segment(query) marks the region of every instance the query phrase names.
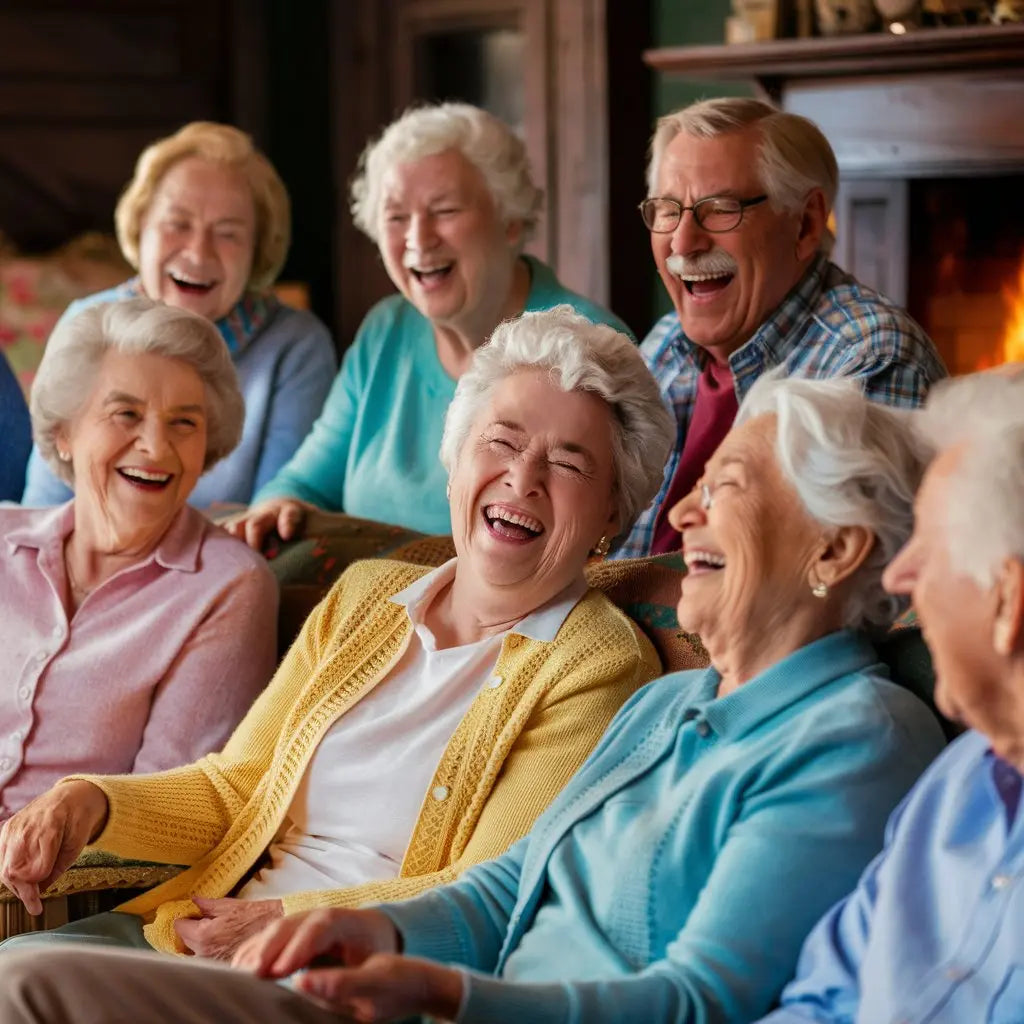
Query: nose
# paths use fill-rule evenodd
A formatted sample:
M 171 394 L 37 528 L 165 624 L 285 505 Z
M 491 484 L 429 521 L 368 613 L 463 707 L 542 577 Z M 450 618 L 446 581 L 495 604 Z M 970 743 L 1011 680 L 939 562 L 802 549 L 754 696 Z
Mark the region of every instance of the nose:
M 136 448 L 155 459 L 160 458 L 166 451 L 168 447 L 168 434 L 166 426 L 160 418 L 155 416 L 146 416 L 140 424 L 136 440 Z
M 428 250 L 436 242 L 437 238 L 433 217 L 426 213 L 416 213 L 410 217 L 406 234 L 406 249 L 413 251 L 422 252 Z
M 912 537 L 890 562 L 883 572 L 882 583 L 885 590 L 894 595 L 911 595 L 917 577 L 918 563 L 917 545 Z
M 200 227 L 194 227 L 189 233 L 183 248 L 188 256 L 200 265 L 213 251 L 213 244 L 212 233 Z
M 708 232 L 700 226 L 692 210 L 683 210 L 678 225 L 671 235 L 671 249 L 673 254 L 682 255 L 705 251 L 713 244 Z
M 700 525 L 706 522 L 706 514 L 701 502 L 701 494 L 700 483 L 672 507 L 668 514 L 668 520 L 672 528 L 682 533 L 688 528 Z
M 516 497 L 531 497 L 539 494 L 542 488 L 542 472 L 539 461 L 525 454 L 521 454 L 510 462 L 506 469 L 504 483 L 505 487 L 510 489 Z

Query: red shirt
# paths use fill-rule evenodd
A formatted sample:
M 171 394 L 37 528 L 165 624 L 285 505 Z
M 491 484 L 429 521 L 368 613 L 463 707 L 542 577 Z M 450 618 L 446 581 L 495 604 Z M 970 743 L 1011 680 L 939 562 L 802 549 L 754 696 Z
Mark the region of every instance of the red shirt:
M 677 550 L 680 545 L 680 534 L 668 523 L 668 514 L 675 504 L 692 490 L 703 472 L 706 463 L 729 431 L 737 414 L 738 406 L 731 370 L 728 364 L 721 364 L 709 357 L 699 377 L 694 408 L 677 469 L 657 517 L 651 552 L 657 554 Z

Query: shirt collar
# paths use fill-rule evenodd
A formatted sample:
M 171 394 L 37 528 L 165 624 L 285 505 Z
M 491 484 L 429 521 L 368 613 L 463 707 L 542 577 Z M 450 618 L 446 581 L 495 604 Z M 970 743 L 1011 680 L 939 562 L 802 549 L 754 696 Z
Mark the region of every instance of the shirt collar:
M 201 514 L 185 505 L 178 513 L 151 554 L 134 568 L 154 562 L 165 568 L 185 572 L 198 572 L 201 542 L 209 525 Z M 51 549 L 57 541 L 61 546 L 74 527 L 73 500 L 62 505 L 43 510 L 25 510 L 33 513 L 27 522 L 9 531 L 5 537 L 10 554 L 20 547 L 38 550 Z
M 539 641 L 553 642 L 559 630 L 572 610 L 588 589 L 587 583 L 581 576 L 543 605 L 526 616 L 507 631 Z M 390 598 L 391 602 L 405 607 L 413 626 L 421 626 L 424 612 L 435 594 L 454 579 L 458 558 L 454 558 L 420 578 Z
M 242 298 L 229 312 L 226 316 L 216 321 L 215 325 L 223 338 L 230 352 L 235 355 L 245 350 L 255 335 L 259 332 L 278 310 L 281 302 L 271 293 L 259 293 L 246 291 Z M 116 298 L 121 299 L 143 295 L 140 279 L 136 276 L 118 286 L 116 290 Z
M 703 717 L 719 737 L 739 738 L 837 678 L 878 665 L 879 659 L 875 649 L 865 637 L 848 630 L 841 630 L 819 639 L 794 652 L 723 697 L 715 696 L 721 677 L 714 668 L 706 670 L 685 717 L 696 717 L 691 710 Z

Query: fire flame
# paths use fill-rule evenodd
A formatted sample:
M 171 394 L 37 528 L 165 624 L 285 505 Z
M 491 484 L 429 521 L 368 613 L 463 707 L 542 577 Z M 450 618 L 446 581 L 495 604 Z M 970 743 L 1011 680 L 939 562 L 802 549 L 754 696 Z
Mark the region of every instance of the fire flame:
M 1007 305 L 1008 315 L 1001 343 L 1001 362 L 1013 362 L 1024 361 L 1024 260 L 1022 260 L 1015 287 L 1011 286 L 1003 288 L 1003 295 Z

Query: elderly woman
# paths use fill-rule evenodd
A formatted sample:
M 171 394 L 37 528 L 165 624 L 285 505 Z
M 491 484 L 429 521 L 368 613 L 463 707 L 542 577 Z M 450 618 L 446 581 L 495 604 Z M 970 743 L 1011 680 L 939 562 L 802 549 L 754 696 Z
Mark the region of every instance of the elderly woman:
M 566 302 L 591 320 L 629 332 L 616 317 L 561 285 L 549 267 L 522 251 L 538 220 L 542 194 L 530 177 L 524 145 L 505 124 L 482 110 L 461 103 L 419 107 L 403 114 L 364 150 L 350 196 L 355 223 L 377 246 L 386 269 L 399 293 L 378 303 L 365 318 L 312 433 L 282 472 L 259 491 L 255 507 L 229 527 L 258 549 L 271 528 L 287 540 L 300 529 L 308 505 L 430 532 L 448 534 L 453 529 L 445 495 L 446 477 L 436 457 L 445 415 L 460 376 L 501 320 Z
M 0 839 L 0 877 L 36 912 L 39 891 L 73 860 L 86 842 L 122 855 L 190 866 L 182 875 L 105 917 L 70 929 L 145 946 L 143 935 L 158 949 L 229 955 L 241 937 L 286 910 L 406 897 L 458 876 L 465 867 L 497 856 L 522 835 L 581 764 L 620 705 L 660 670 L 654 650 L 631 621 L 583 579 L 584 562 L 644 506 L 657 485 L 673 427 L 632 341 L 605 325 L 593 325 L 564 306 L 503 324 L 463 377 L 447 417 L 441 453 L 448 472 L 457 558 L 435 570 L 384 560 L 356 564 L 343 575 L 306 624 L 275 677 L 224 749 L 185 769 L 147 777 L 81 777 L 65 780 L 8 822 Z
M 231 361 L 215 328 L 204 318 L 142 298 L 90 307 L 54 330 L 32 390 L 31 411 L 40 452 L 60 478 L 75 488 L 74 501 L 55 509 L 0 508 L 2 614 L 0 618 L 0 819 L 6 818 L 71 771 L 150 772 L 183 764 L 221 746 L 272 674 L 275 662 L 277 588 L 263 560 L 185 505 L 201 473 L 233 450 L 241 430 L 243 407 Z
M 456 881 L 410 900 L 364 909 L 322 910 L 286 918 L 244 945 L 235 960 L 245 971 L 88 950 L 48 962 L 47 1021 L 106 1020 L 113 1009 L 137 1023 L 170 1019 L 325 1023 L 343 1018 L 384 1022 L 418 1013 L 467 1022 L 745 1024 L 770 1006 L 792 970 L 801 940 L 816 916 L 846 889 L 881 843 L 884 818 L 943 743 L 938 725 L 922 702 L 889 680 L 865 632 L 888 627 L 903 605 L 881 590 L 882 567 L 910 534 L 912 495 L 922 469 L 901 418 L 863 398 L 855 383 L 763 380 L 749 392 L 736 426 L 709 462 L 700 486 L 672 510 L 688 567 L 677 611 L 682 628 L 699 631 L 712 658 L 709 670 L 670 674 L 644 688 L 621 710 L 591 757 L 522 842 Z M 253 976 L 282 977 L 302 968 L 288 989 Z M 4 872 L 15 851 L 8 841 Z M 110 985 L 87 984 L 102 975 Z
M 114 215 L 118 239 L 125 257 L 139 275 L 115 288 L 72 303 L 63 320 L 94 304 L 142 294 L 203 316 L 217 326 L 233 362 L 245 403 L 245 418 L 240 440 L 232 453 L 198 481 L 189 501 L 201 509 L 222 502 L 248 504 L 256 490 L 269 481 L 297 450 L 321 410 L 337 365 L 332 339 L 323 324 L 312 314 L 285 306 L 269 291 L 284 263 L 290 241 L 290 206 L 287 191 L 272 165 L 237 128 L 208 122 L 195 122 L 144 149 Z M 23 504 L 50 506 L 71 496 L 37 452 L 31 457 Z

